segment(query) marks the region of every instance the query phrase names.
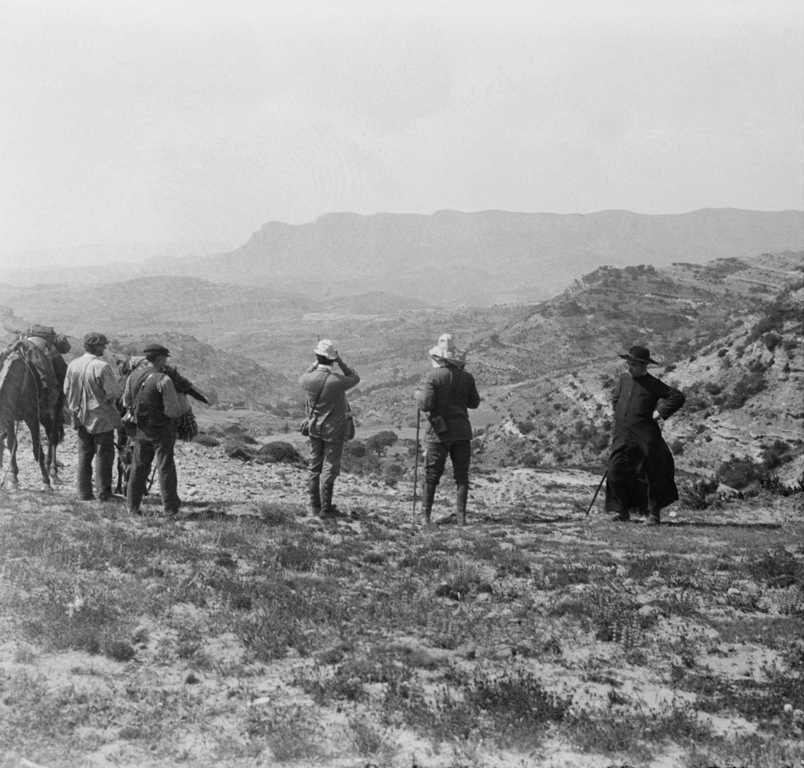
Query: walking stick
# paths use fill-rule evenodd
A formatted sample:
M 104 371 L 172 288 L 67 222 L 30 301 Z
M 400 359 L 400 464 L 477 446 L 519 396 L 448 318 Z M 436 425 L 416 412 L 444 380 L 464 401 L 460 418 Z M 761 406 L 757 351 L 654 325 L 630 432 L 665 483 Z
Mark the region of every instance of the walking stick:
M 413 489 L 413 500 L 412 507 L 413 515 L 415 518 L 417 495 L 417 483 L 418 469 L 419 453 L 420 431 L 420 424 L 421 410 L 417 408 L 416 438 L 414 472 Z
M 586 516 L 588 516 L 604 483 L 607 477 L 607 469 L 604 473 L 591 501 L 589 507 L 586 512 Z
M 151 476 L 148 482 L 146 493 L 149 493 L 151 489 L 155 476 L 157 468 L 156 464 L 155 464 L 152 471 Z

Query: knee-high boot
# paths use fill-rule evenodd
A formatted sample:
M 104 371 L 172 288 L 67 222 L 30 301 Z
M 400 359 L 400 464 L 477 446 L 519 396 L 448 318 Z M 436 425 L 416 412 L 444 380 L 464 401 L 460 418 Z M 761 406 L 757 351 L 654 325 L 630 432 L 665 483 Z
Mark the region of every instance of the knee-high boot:
M 320 491 L 321 495 L 321 509 L 320 514 L 323 518 L 340 516 L 340 514 L 335 504 L 332 503 L 332 500 L 334 488 L 332 484 L 322 484 Z
M 458 484 L 456 487 L 456 511 L 458 523 L 461 525 L 466 525 L 466 508 L 467 504 L 469 487 L 468 484 Z
M 308 487 L 309 505 L 311 513 L 316 515 L 320 514 L 321 510 L 320 483 L 320 478 L 316 476 L 308 479 Z
M 424 488 L 424 496 L 423 517 L 426 524 L 430 524 L 432 506 L 433 506 L 437 485 L 431 482 L 426 482 Z

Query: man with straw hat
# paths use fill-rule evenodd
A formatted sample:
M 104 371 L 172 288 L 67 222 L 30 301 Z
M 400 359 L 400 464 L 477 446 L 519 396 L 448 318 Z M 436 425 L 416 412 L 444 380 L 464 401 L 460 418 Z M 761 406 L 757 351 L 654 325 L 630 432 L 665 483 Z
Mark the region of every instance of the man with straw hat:
M 606 489 L 606 511 L 615 513 L 613 520 L 624 521 L 630 518 L 631 513 L 647 514 L 646 524 L 659 525 L 661 509 L 679 498 L 674 478 L 674 460 L 669 448 L 662 437 L 660 424 L 682 407 L 686 398 L 681 391 L 669 386 L 647 372 L 648 365 L 658 365 L 647 347 L 635 345 L 619 357 L 626 360 L 628 371 L 622 374 L 615 387 L 613 395 L 614 425 L 611 454 L 609 458 Z
M 332 502 L 335 481 L 340 472 L 342 454 L 345 441 L 354 437 L 354 426 L 345 393 L 359 383 L 360 376 L 342 360 L 332 340 L 322 339 L 313 350 L 317 361 L 300 377 L 299 382 L 307 397 L 308 417 L 305 421 L 311 452 L 309 467 L 308 493 L 312 513 L 325 519 L 343 516 Z M 336 362 L 342 371 L 333 370 Z
M 457 349 L 452 334 L 445 333 L 440 336 L 435 346 L 428 351 L 433 366 L 416 392 L 416 399 L 420 410 L 426 414 L 428 422 L 425 457 L 425 482 L 423 516 L 425 524 L 429 525 L 436 489 L 444 470 L 447 456 L 451 459 L 456 488 L 456 516 L 461 525 L 465 525 L 469 483 L 472 430 L 467 411 L 478 407 L 480 400 L 473 376 L 465 370 L 465 353 Z

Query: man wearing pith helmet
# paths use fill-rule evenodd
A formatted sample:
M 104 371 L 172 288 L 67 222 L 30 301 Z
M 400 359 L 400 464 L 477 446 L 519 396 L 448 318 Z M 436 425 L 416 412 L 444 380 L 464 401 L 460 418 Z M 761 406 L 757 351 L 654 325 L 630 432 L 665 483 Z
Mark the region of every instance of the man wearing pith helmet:
M 142 499 L 146 492 L 146 487 L 152 463 L 156 459 L 163 513 L 167 515 L 175 515 L 181 506 L 177 490 L 177 475 L 174 457 L 174 449 L 176 438 L 176 420 L 181 416 L 181 406 L 172 379 L 164 371 L 170 351 L 161 344 L 149 344 L 143 348 L 145 362 L 137 367 L 128 378 L 124 388 L 123 405 L 136 419 L 136 431 L 134 435 L 131 472 L 127 488 L 127 504 L 130 514 L 140 514 Z
M 666 384 L 648 373 L 648 366 L 659 364 L 652 358 L 648 347 L 633 345 L 626 354 L 618 355 L 626 361 L 627 369 L 620 377 L 613 392 L 614 428 L 611 453 L 608 465 L 606 492 L 606 510 L 615 513 L 614 520 L 627 521 L 633 513 L 647 515 L 647 524 L 659 525 L 661 509 L 679 498 L 674 478 L 674 462 L 672 454 L 661 434 L 661 424 L 673 415 L 684 404 L 685 398 L 682 392 Z
M 332 502 L 335 481 L 340 472 L 344 442 L 354 436 L 354 427 L 345 393 L 360 382 L 359 375 L 343 361 L 334 343 L 328 339 L 322 339 L 313 350 L 316 361 L 298 380 L 306 395 L 311 455 L 309 465 L 308 493 L 311 512 L 325 518 L 336 518 L 341 514 Z M 334 369 L 335 363 L 339 366 L 340 372 Z
M 112 478 L 115 454 L 114 430 L 122 426 L 116 403 L 122 392 L 111 366 L 102 356 L 109 341 L 104 334 L 96 332 L 86 333 L 83 342 L 85 354 L 72 360 L 66 370 L 64 382 L 65 403 L 71 414 L 78 440 L 77 489 L 79 498 L 83 500 L 93 500 L 93 457 L 95 465 L 95 481 L 98 497 L 101 501 L 112 500 Z

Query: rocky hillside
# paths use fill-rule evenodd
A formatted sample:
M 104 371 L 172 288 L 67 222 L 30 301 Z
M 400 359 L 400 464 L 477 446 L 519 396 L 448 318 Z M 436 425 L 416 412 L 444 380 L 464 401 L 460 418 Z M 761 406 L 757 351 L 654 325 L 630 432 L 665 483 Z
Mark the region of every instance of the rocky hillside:
M 615 356 L 634 342 L 648 343 L 664 364 L 655 370 L 658 376 L 687 392 L 687 405 L 667 426 L 666 438 L 676 451 L 680 468 L 699 474 L 713 475 L 722 464 L 746 458 L 774 471 L 787 484 L 794 487 L 804 475 L 804 257 L 796 253 L 744 262 L 731 260 L 709 264 L 704 270 L 677 265 L 668 270 L 639 269 L 599 270 L 557 299 L 540 306 L 533 315 L 498 334 L 513 356 L 552 360 L 549 372 L 491 388 L 499 419 L 480 440 L 488 461 L 539 463 L 566 462 L 583 465 L 604 460 L 610 423 L 609 393 L 622 364 Z
M 804 211 L 763 212 L 728 209 L 706 209 L 678 215 L 642 215 L 620 210 L 568 215 L 490 211 L 471 213 L 443 211 L 431 215 L 395 214 L 360 215 L 344 213 L 326 215 L 308 224 L 296 226 L 274 221 L 266 224 L 240 248 L 227 254 L 191 260 L 167 261 L 159 267 L 214 280 L 224 279 L 250 286 L 261 284 L 296 290 L 300 286 L 321 297 L 391 289 L 439 306 L 461 304 L 475 305 L 542 300 L 569 286 L 573 280 L 602 264 L 621 266 L 643 264 L 666 266 L 675 261 L 705 262 L 724 257 L 746 258 L 761 252 L 804 248 Z

